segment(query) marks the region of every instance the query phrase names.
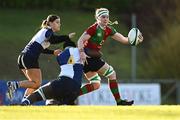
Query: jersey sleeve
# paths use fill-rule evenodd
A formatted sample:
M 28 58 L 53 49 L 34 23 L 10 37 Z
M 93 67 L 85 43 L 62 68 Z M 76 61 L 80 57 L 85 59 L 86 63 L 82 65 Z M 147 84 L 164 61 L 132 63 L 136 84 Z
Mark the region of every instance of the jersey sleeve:
M 46 48 L 46 49 L 43 50 L 42 53 L 47 54 L 54 54 L 54 50 L 51 50 Z
M 90 26 L 86 31 L 86 33 L 90 35 L 91 36 L 93 36 L 96 32 L 96 27 L 94 26 Z
M 58 35 L 52 34 L 48 40 L 51 44 L 56 44 L 66 41 L 70 41 L 70 39 L 68 35 Z
M 46 39 L 47 38 L 48 38 L 52 37 L 50 36 L 54 34 L 53 33 L 52 29 L 48 29 L 45 34 Z
M 112 36 L 116 33 L 117 33 L 116 29 L 114 27 L 110 26 L 111 31 L 110 36 Z

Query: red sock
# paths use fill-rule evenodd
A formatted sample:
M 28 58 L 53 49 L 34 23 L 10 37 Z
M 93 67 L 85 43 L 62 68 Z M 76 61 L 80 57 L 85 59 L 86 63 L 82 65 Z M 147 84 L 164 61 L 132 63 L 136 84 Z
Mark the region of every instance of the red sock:
M 91 92 L 95 90 L 92 84 L 88 84 L 84 85 L 83 87 L 81 87 L 80 91 L 80 95 L 81 95 Z
M 109 86 L 112 93 L 116 101 L 116 102 L 120 102 L 121 98 L 120 100 L 120 94 L 118 88 L 118 84 L 116 80 L 109 80 Z

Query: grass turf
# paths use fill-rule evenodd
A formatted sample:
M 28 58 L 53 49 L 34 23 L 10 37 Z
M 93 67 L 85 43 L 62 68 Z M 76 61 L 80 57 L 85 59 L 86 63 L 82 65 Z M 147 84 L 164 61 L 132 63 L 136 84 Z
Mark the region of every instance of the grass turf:
M 174 106 L 176 105 L 172 106 L 1 106 L 0 109 L 0 120 L 179 120 L 180 118 L 180 106 Z

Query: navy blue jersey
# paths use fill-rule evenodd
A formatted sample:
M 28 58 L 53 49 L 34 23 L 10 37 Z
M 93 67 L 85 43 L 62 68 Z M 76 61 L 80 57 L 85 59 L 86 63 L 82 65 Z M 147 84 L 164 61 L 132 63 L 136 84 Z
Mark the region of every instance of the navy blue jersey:
M 80 61 L 80 56 L 78 48 L 69 47 L 71 48 L 66 48 L 62 53 L 57 56 L 57 60 L 59 65 L 60 65 L 61 71 L 59 76 L 62 77 L 60 76 L 65 76 L 71 78 L 76 81 L 79 85 L 81 85 L 82 79 L 83 70 L 83 66 Z
M 39 66 L 38 59 L 41 53 L 49 54 L 53 54 L 54 52 L 54 50 L 50 50 L 47 48 L 51 45 L 49 44 L 57 44 L 66 41 L 70 40 L 69 36 L 67 35 L 55 35 L 53 31 L 50 27 L 46 27 L 48 28 L 43 28 L 38 31 L 33 37 L 31 40 L 25 47 L 21 53 L 18 58 L 18 65 L 20 69 L 26 69 L 35 68 L 39 68 Z
M 26 53 L 35 57 L 38 57 L 42 51 L 50 46 L 50 42 L 48 40 L 53 33 L 52 29 L 48 28 L 43 28 L 37 32 L 33 37 L 32 39 L 26 46 L 22 52 L 22 53 Z
M 26 54 L 34 57 L 37 58 L 39 57 L 40 53 L 53 54 L 53 50 L 46 49 L 51 45 L 49 44 L 57 44 L 63 42 L 67 40 L 71 40 L 69 38 L 69 36 L 65 35 L 55 35 L 51 28 L 49 27 L 47 28 L 43 28 L 36 33 L 28 44 L 27 44 L 22 52 L 22 53 L 26 53 Z

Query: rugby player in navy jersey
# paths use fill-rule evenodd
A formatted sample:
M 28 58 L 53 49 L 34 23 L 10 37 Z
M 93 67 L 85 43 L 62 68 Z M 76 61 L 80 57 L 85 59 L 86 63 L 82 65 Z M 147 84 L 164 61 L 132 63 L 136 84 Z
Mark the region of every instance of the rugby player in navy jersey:
M 61 69 L 60 73 L 57 79 L 46 84 L 41 87 L 40 87 L 30 95 L 25 98 L 22 102 L 22 105 L 29 105 L 39 101 L 50 99 L 52 99 L 60 102 L 59 103 L 59 104 L 72 105 L 74 105 L 74 101 L 79 95 L 81 85 L 82 81 L 83 67 L 83 65 L 80 58 L 79 49 L 77 48 L 76 47 L 75 43 L 71 41 L 66 41 L 63 46 L 64 50 L 57 56 L 57 61 Z
M 56 44 L 69 40 L 75 35 L 75 33 L 71 33 L 68 35 L 55 35 L 55 31 L 56 32 L 60 30 L 61 23 L 60 22 L 60 17 L 56 15 L 49 15 L 42 23 L 41 28 L 33 37 L 29 43 L 27 44 L 20 54 L 18 58 L 18 64 L 19 68 L 24 74 L 27 79 L 27 80 L 16 82 L 18 81 L 9 81 L 7 82 L 8 90 L 8 95 L 11 100 L 16 89 L 21 88 L 27 88 L 25 94 L 24 93 L 24 98 L 28 95 L 30 94 L 38 88 L 40 87 L 42 81 L 42 77 L 41 70 L 39 66 L 38 60 L 41 53 L 49 54 L 53 54 L 57 56 L 60 52 L 61 50 L 59 49 L 55 50 L 51 50 L 47 48 L 52 44 Z

